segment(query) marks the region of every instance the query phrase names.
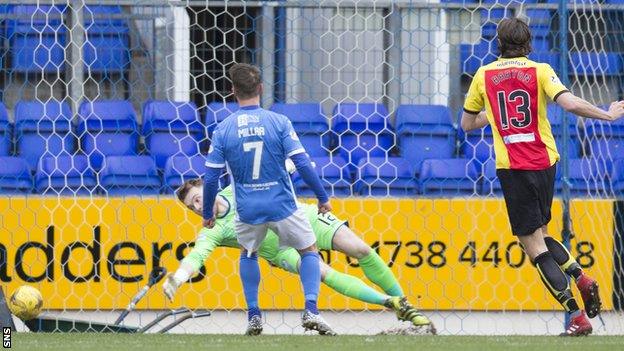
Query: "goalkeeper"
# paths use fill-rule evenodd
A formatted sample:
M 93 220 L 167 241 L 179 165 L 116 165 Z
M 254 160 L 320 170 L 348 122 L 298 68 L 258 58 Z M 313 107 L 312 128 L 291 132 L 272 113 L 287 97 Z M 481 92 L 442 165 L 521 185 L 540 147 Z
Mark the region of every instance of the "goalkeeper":
M 319 214 L 317 206 L 300 203 L 311 223 L 319 249 L 336 250 L 357 259 L 366 277 L 385 292 L 385 295 L 372 288 L 356 277 L 333 270 L 330 266 L 321 261 L 321 281 L 340 294 L 365 302 L 380 305 L 393 309 L 396 313 L 399 320 L 411 322 L 415 326 L 431 325 L 431 322 L 408 302 L 395 276 L 375 251 L 368 246 L 345 225 L 346 221 L 338 219 L 330 213 Z M 168 275 L 163 285 L 164 294 L 172 301 L 177 289 L 201 268 L 202 264 L 217 246 L 240 248 L 234 229 L 235 206 L 231 206 L 234 200 L 231 187 L 229 185 L 219 193 L 215 202 L 216 226 L 211 229 L 203 228 L 191 252 L 184 258 L 175 274 Z M 280 250 L 278 236 L 270 230 L 258 251 L 260 256 L 274 265 L 292 273 L 299 273 L 300 255 L 296 250 L 291 248 Z M 195 179 L 186 182 L 176 192 L 178 199 L 193 212 L 201 216 L 203 208 L 202 179 Z

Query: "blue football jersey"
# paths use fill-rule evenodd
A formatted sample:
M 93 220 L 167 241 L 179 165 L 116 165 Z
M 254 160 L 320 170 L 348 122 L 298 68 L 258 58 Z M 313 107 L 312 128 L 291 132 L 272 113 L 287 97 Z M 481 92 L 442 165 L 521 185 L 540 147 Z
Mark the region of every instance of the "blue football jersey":
M 305 151 L 296 133 L 287 117 L 255 106 L 248 106 L 242 108 L 221 122 L 214 131 L 206 163 L 206 167 L 219 168 L 226 167 L 232 180 L 238 217 L 243 223 L 258 224 L 285 219 L 297 210 L 296 200 L 290 177 L 285 167 L 285 160 L 291 156 Z

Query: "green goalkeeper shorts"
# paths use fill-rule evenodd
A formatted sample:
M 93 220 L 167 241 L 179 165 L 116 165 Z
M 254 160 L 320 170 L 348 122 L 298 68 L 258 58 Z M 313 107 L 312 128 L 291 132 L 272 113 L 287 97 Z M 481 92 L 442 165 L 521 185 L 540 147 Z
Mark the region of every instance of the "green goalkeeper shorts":
M 332 244 L 333 238 L 338 229 L 347 222 L 338 218 L 329 212 L 324 214 L 316 214 L 311 222 L 312 228 L 317 240 L 316 244 L 319 250 L 332 250 Z M 274 265 L 292 273 L 298 273 L 298 269 L 300 257 L 299 253 L 295 249 L 287 248 L 276 252 L 272 250 L 275 256 L 267 259 Z M 306 208 L 306 212 L 313 211 L 317 212 L 316 205 L 311 209 Z

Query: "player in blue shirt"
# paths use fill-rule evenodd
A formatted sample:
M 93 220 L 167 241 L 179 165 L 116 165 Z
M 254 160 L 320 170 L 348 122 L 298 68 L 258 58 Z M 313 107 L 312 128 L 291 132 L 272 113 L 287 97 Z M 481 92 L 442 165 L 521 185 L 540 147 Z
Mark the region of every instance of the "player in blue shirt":
M 302 326 L 307 330 L 316 330 L 321 334 L 335 335 L 333 331 L 320 315 L 317 308 L 317 301 L 320 283 L 319 257 L 315 243 L 316 239 L 306 215 L 302 209 L 298 208 L 295 195 L 289 175 L 285 167 L 285 160 L 290 157 L 305 182 L 314 190 L 319 202 L 319 213 L 331 212 L 328 196 L 290 122 L 285 116 L 262 109 L 259 105 L 262 88 L 260 72 L 256 67 L 246 64 L 235 64 L 229 71 L 233 87 L 240 109 L 221 122 L 214 131 L 206 163 L 207 168 L 204 178 L 203 210 L 204 226 L 212 228 L 215 222 L 213 204 L 218 188 L 218 179 L 223 167 L 227 168 L 233 184 L 237 213 L 235 228 L 238 241 L 241 245 L 240 274 L 248 309 L 248 335 L 259 335 L 262 330 L 261 313 L 258 304 L 258 290 L 260 275 L 256 252 L 270 229 L 279 235 L 281 247 L 291 247 L 297 249 L 301 255 L 300 274 L 305 296 L 305 310 L 302 316 Z

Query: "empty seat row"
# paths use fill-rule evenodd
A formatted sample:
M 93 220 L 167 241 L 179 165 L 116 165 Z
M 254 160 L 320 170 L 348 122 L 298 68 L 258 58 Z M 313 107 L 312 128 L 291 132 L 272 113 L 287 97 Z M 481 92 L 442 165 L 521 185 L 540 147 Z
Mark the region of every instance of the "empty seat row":
M 55 72 L 63 72 L 66 59 L 65 49 L 69 31 L 63 23 L 63 18 L 67 15 L 66 6 L 34 5 L 9 5 L 6 10 L 15 18 L 7 20 L 5 38 L 7 38 L 11 61 L 10 68 L 16 71 L 28 73 Z M 118 15 L 123 13 L 120 6 L 95 6 L 83 6 L 85 38 L 85 44 L 83 48 L 84 62 L 86 69 L 93 73 L 108 72 L 117 72 L 129 69 L 130 55 L 129 28 L 126 21 L 118 19 L 103 18 L 108 15 Z
M 412 196 L 418 194 L 434 196 L 502 195 L 501 187 L 496 174 L 495 163 L 492 159 L 484 163 L 473 160 L 459 158 L 445 159 L 431 159 L 423 161 L 420 171 L 416 172 L 412 165 L 403 158 L 373 158 L 361 161 L 357 175 L 353 182 L 346 170 L 347 166 L 346 161 L 338 157 L 313 158 L 317 170 L 328 192 L 335 196 L 361 195 L 366 196 Z M 570 160 L 571 193 L 576 196 L 586 196 L 591 195 L 610 196 L 620 193 L 624 190 L 624 160 L 621 159 L 612 163 L 590 158 Z M 299 196 L 314 196 L 313 192 L 295 172 L 293 183 Z M 560 192 L 563 185 L 558 173 L 555 191 Z
M 418 169 L 423 159 L 452 157 L 455 149 L 455 140 L 456 130 L 452 123 L 450 110 L 446 106 L 434 105 L 400 105 L 396 110 L 394 127 L 390 124 L 388 111 L 382 103 L 339 103 L 333 108 L 331 128 L 321 112 L 321 105 L 316 103 L 300 108 L 300 104 L 276 104 L 270 109 L 288 116 L 306 148 L 312 156 L 330 156 L 326 151 L 330 151 L 346 160 L 350 173 L 354 173 L 361 160 L 378 157 L 387 158 L 393 148 L 398 148 L 400 154 Z M 330 145 L 334 141 L 335 147 Z
M 604 53 L 590 52 L 571 52 L 568 64 L 570 75 L 591 75 L 620 76 L 624 67 L 624 53 L 608 52 Z M 464 74 L 473 75 L 479 67 L 488 64 L 497 60 L 499 54 L 496 39 L 482 39 L 476 44 L 464 44 L 460 45 L 461 69 Z M 551 51 L 550 45 L 547 39 L 543 38 L 535 38 L 532 43 L 533 51 L 529 54 L 528 58 L 538 62 L 548 63 L 557 73 L 560 69 L 560 56 L 558 53 Z
M 52 100 L 44 103 L 37 101 L 17 102 L 15 109 L 15 129 L 9 122 L 6 108 L 0 103 L 0 127 L 3 127 L 0 137 L 0 155 L 10 155 L 13 132 L 16 145 L 17 155 L 25 158 L 31 170 L 35 168 L 40 157 L 70 154 L 79 149 L 87 155 L 92 166 L 99 169 L 104 156 L 117 155 L 136 155 L 138 151 L 139 137 L 136 114 L 130 101 L 106 101 L 86 102 L 81 105 L 78 112 L 79 120 L 76 126 L 72 125 L 72 114 L 68 104 Z M 199 122 L 196 107 L 191 103 L 158 102 L 150 101 L 144 105 L 144 115 L 143 134 L 146 138 L 145 143 L 161 169 L 168 156 L 176 153 L 191 154 L 199 153 L 198 143 L 203 139 L 203 125 Z M 76 138 L 80 140 L 80 146 L 76 146 Z
M 205 157 L 172 156 L 168 159 L 162 179 L 152 158 L 145 156 L 110 156 L 105 158 L 103 168 L 97 173 L 89 164 L 88 158 L 82 154 L 73 156 L 45 157 L 40 160 L 33 182 L 26 161 L 17 157 L 0 157 L 0 193 L 32 193 L 54 195 L 82 195 L 97 194 L 120 195 L 154 195 L 162 193 L 171 193 L 185 181 L 199 177 L 203 174 Z M 339 157 L 321 157 L 312 159 L 327 191 L 333 196 L 414 196 L 418 194 L 429 196 L 501 195 L 501 188 L 497 178 L 494 162 L 490 160 L 483 164 L 475 160 L 461 159 L 432 159 L 423 161 L 418 177 L 412 165 L 405 159 L 396 157 L 361 160 L 356 178 L 352 179 L 347 170 L 347 162 Z M 592 158 L 570 159 L 569 180 L 572 194 L 576 196 L 610 196 L 624 192 L 624 160 L 619 160 L 611 164 Z M 305 197 L 314 195 L 296 172 L 292 179 L 297 195 Z M 563 185 L 559 172 L 556 179 L 556 192 L 560 191 Z
M 419 171 L 422 160 L 436 158 L 450 158 L 455 155 L 456 139 L 460 139 L 462 155 L 484 161 L 493 157 L 491 129 L 487 128 L 466 134 L 454 128 L 449 108 L 438 105 L 401 105 L 396 109 L 396 129 L 390 125 L 387 109 L 381 104 L 338 104 L 334 109 L 331 129 L 318 103 L 276 104 L 270 109 L 289 116 L 309 154 L 315 157 L 329 156 L 329 149 L 347 161 L 350 173 L 355 173 L 360 160 L 376 157 L 387 157 L 394 148 Z M 11 148 L 12 133 L 16 143 L 17 155 L 25 158 L 33 171 L 40 157 L 70 154 L 77 150 L 87 155 L 92 166 L 99 169 L 105 156 L 138 154 L 139 136 L 136 114 L 130 101 L 87 101 L 80 106 L 77 126 L 72 126 L 69 105 L 57 101 L 39 102 L 19 102 L 15 109 L 15 128 L 14 133 L 5 109 L 0 104 L 0 126 L 4 127 L 0 133 L 0 155 L 9 155 Z M 198 155 L 207 132 L 236 109 L 232 104 L 211 103 L 208 107 L 206 126 L 201 122 L 196 106 L 190 102 L 148 101 L 143 106 L 143 122 L 141 133 L 145 138 L 146 148 L 155 161 L 158 169 L 163 169 L 168 158 L 173 155 Z M 593 155 L 614 158 L 620 157 L 619 151 L 624 145 L 624 121 L 607 124 L 597 121 L 588 121 L 585 131 Z M 571 137 L 569 152 L 572 157 L 578 157 L 581 146 L 575 118 L 571 117 L 569 127 Z M 549 106 L 548 111 L 556 141 L 562 140 L 562 116 L 554 106 Z M 337 147 L 329 146 L 333 138 Z
M 385 106 L 380 103 L 338 103 L 333 109 L 331 121 L 331 127 L 323 113 L 320 103 L 304 103 L 292 104 L 276 103 L 269 110 L 285 115 L 291 120 L 293 127 L 297 132 L 303 145 L 311 156 L 327 156 L 330 151 L 338 153 L 348 160 L 351 165 L 355 166 L 362 157 L 386 156 L 396 145 L 395 134 L 389 118 L 389 114 Z M 230 114 L 239 108 L 235 103 L 210 103 L 207 110 L 206 119 L 209 135 L 217 124 L 226 118 Z M 398 122 L 397 128 L 401 126 Z
M 104 164 L 100 172 L 96 172 L 89 164 L 88 158 L 83 155 L 69 155 L 53 157 L 43 157 L 39 162 L 33 183 L 26 160 L 18 157 L 0 157 L 0 163 L 4 166 L 0 170 L 0 193 L 31 193 L 34 188 L 36 194 L 51 195 L 76 195 L 81 196 L 106 193 L 110 195 L 155 195 L 160 193 L 161 189 L 160 177 L 152 158 L 147 156 L 109 156 L 104 159 Z
M 496 27 L 498 22 L 505 17 L 513 17 L 512 7 L 495 7 L 490 9 L 481 9 L 481 40 L 475 44 L 464 44 L 460 46 L 460 61 L 462 72 L 471 75 L 475 73 L 480 66 L 490 63 L 497 59 L 498 53 L 498 43 L 496 39 Z M 557 73 L 559 72 L 560 64 L 560 54 L 553 50 L 553 37 L 551 28 L 554 23 L 554 14 L 552 10 L 528 8 L 525 13 L 533 37 L 532 46 L 533 51 L 528 57 L 534 61 L 549 63 Z M 609 76 L 621 76 L 624 65 L 624 53 L 612 52 L 571 52 L 569 59 L 570 74 L 585 75 L 599 74 Z M 505 5 L 513 1 L 493 1 L 488 0 L 481 2 L 486 5 L 496 3 Z M 525 4 L 538 1 L 524 1 Z
M 89 159 L 84 155 L 66 155 L 54 157 L 45 157 L 40 160 L 33 180 L 27 161 L 18 157 L 0 157 L 0 194 L 29 194 L 33 192 L 37 194 L 50 195 L 82 196 L 103 194 L 114 195 L 156 195 L 160 193 L 171 193 L 185 181 L 196 178 L 201 177 L 204 171 L 205 156 L 188 157 L 184 156 L 173 156 L 167 161 L 162 179 L 153 159 L 147 156 L 109 156 L 104 158 L 103 165 L 100 171 L 96 171 L 89 163 Z
M 69 195 L 86 196 L 91 194 L 126 195 L 155 195 L 161 193 L 171 193 L 187 180 L 194 179 L 202 176 L 204 172 L 205 157 L 200 155 L 191 157 L 181 156 L 170 157 L 167 161 L 161 184 L 161 177 L 152 158 L 147 156 L 109 156 L 104 158 L 103 165 L 100 171 L 96 171 L 90 164 L 88 158 L 84 155 L 66 155 L 54 157 L 45 157 L 40 160 L 33 180 L 27 161 L 18 157 L 0 157 L 0 194 L 28 194 L 33 193 L 47 195 Z
M 41 154 L 57 155 L 63 152 L 71 153 L 76 147 L 73 135 L 80 139 L 80 150 L 88 155 L 93 166 L 99 168 L 104 155 L 136 155 L 139 136 L 135 113 L 129 101 L 102 101 L 86 102 L 80 105 L 78 124 L 72 134 L 71 113 L 68 104 L 55 101 L 43 103 L 34 101 L 17 103 L 15 111 L 15 135 L 17 154 L 26 158 L 33 170 Z M 293 121 L 293 125 L 301 135 L 302 141 L 312 156 L 327 155 L 328 146 L 322 140 L 331 138 L 330 131 L 337 141 L 336 150 L 354 166 L 364 157 L 386 156 L 395 145 L 395 135 L 389 122 L 388 112 L 382 104 L 360 104 L 340 103 L 334 109 L 332 129 L 321 112 L 319 103 L 308 104 L 275 104 L 272 109 L 287 114 Z M 154 157 L 159 168 L 163 168 L 167 157 L 177 153 L 188 155 L 198 154 L 206 128 L 209 134 L 213 127 L 233 111 L 212 109 L 214 104 L 208 106 L 208 114 L 214 113 L 212 121 L 206 124 L 205 130 L 200 121 L 196 106 L 191 103 L 149 101 L 144 105 L 143 114 L 144 121 L 142 130 L 147 148 Z M 406 107 L 397 111 L 398 129 L 407 136 L 414 128 L 413 119 L 429 115 L 425 113 L 411 118 L 402 114 L 420 110 Z M 443 117 L 446 129 L 453 130 L 449 114 Z M 4 149 L 8 149 L 6 132 L 3 141 Z M 8 124 L 6 113 L 1 118 Z

